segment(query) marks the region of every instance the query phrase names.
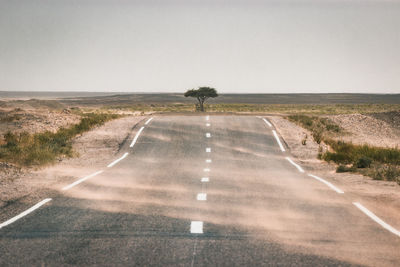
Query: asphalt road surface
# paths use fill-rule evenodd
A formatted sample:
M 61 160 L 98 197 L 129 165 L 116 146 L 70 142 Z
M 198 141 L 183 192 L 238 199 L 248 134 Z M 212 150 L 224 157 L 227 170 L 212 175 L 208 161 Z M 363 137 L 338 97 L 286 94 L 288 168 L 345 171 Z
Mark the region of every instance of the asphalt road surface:
M 400 266 L 400 238 L 369 218 L 353 204 L 352 196 L 339 193 L 323 183 L 309 176 L 286 159 L 290 154 L 280 148 L 270 126 L 260 118 L 247 116 L 158 116 L 145 125 L 144 120 L 134 129 L 133 136 L 143 127 L 135 142 L 127 142 L 118 156 L 122 159 L 104 167 L 102 172 L 50 196 L 50 200 L 32 212 L 0 229 L 0 266 L 35 266 L 86 265 L 115 266 L 121 265 L 156 266 L 343 266 L 353 265 Z

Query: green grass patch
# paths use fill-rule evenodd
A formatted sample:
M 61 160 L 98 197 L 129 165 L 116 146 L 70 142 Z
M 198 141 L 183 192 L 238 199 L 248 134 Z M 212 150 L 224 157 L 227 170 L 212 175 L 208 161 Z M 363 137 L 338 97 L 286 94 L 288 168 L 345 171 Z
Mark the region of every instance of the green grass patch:
M 66 128 L 61 128 L 55 133 L 48 131 L 42 133 L 32 134 L 25 132 L 17 134 L 9 132 L 4 135 L 4 141 L 0 148 L 0 160 L 10 162 L 20 166 L 38 166 L 48 164 L 53 162 L 59 157 L 64 156 L 69 157 L 73 156 L 72 142 L 72 138 L 89 130 L 96 126 L 104 124 L 107 121 L 120 117 L 120 115 L 112 114 L 97 114 L 92 113 L 88 114 L 84 114 L 83 117 L 79 123 Z

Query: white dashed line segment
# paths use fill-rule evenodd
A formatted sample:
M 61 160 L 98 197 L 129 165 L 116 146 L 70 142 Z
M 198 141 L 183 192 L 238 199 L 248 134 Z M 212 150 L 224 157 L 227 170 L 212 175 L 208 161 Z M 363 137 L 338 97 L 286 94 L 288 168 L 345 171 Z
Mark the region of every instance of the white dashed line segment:
M 119 162 L 120 161 L 127 157 L 129 153 L 127 151 L 122 157 L 109 164 L 107 167 L 109 168 L 113 166 Z
M 211 137 L 211 134 L 210 133 L 206 133 L 206 137 L 209 138 Z
M 272 125 L 269 121 L 264 118 L 263 117 L 263 121 L 270 127 L 272 127 Z
M 310 174 L 308 174 L 308 176 L 312 177 L 317 180 L 323 183 L 329 187 L 333 190 L 340 194 L 344 194 L 344 191 L 343 191 L 335 186 L 329 182 L 317 176 Z
M 202 179 L 201 177 L 201 182 L 205 183 L 203 182 L 209 182 L 209 177 L 203 177 Z
M 297 171 L 304 173 L 304 170 L 300 167 L 302 166 L 300 166 L 293 161 L 293 160 L 288 157 L 286 157 L 287 160 L 299 170 Z
M 10 224 L 11 224 L 16 221 L 27 215 L 35 210 L 39 208 L 43 205 L 52 200 L 51 198 L 46 198 L 30 208 L 16 216 L 0 224 L 0 229 Z
M 272 131 L 274 136 L 275 137 L 280 148 L 282 152 L 285 152 L 285 150 L 277 134 L 275 130 Z
M 205 172 L 210 172 L 210 169 L 209 168 L 205 168 L 204 171 Z
M 206 126 L 209 127 L 212 125 L 210 123 L 206 123 Z
M 148 125 L 151 121 L 152 119 L 153 121 L 153 117 L 149 118 L 145 123 L 145 125 Z
M 132 143 L 130 145 L 131 148 L 134 146 L 139 136 L 144 129 L 144 127 L 141 127 L 139 131 L 137 133 L 132 141 Z
M 394 234 L 400 237 L 400 231 L 394 228 L 382 220 L 373 213 L 366 208 L 361 204 L 357 202 L 353 202 L 353 204 L 369 217 L 384 228 Z
M 209 120 L 209 116 L 207 114 L 206 118 L 207 122 Z
M 209 153 L 211 152 L 211 148 L 206 148 L 206 152 Z
M 203 222 L 201 221 L 191 221 L 190 232 L 194 234 L 203 234 Z
M 207 163 L 211 163 L 213 161 L 210 159 L 206 159 L 205 162 Z
M 62 188 L 62 190 L 67 190 L 85 181 L 86 180 L 91 178 L 99 174 L 103 173 L 103 170 L 96 172 L 80 179 L 69 185 Z
M 207 199 L 207 194 L 205 193 L 198 193 L 197 196 L 197 200 L 202 201 L 206 201 Z

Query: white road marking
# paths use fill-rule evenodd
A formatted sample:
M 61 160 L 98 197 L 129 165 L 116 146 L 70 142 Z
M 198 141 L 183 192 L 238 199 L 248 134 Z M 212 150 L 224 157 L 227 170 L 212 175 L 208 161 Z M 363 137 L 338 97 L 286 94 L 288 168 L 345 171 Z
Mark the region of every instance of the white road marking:
M 209 182 L 209 177 L 203 177 L 202 179 L 201 177 L 201 182 Z
M 190 232 L 196 234 L 202 234 L 203 232 L 203 222 L 201 221 L 191 221 L 191 223 Z
M 211 134 L 210 133 L 206 133 L 206 137 L 209 138 L 211 137 Z
M 285 152 L 285 150 L 277 134 L 275 130 L 272 131 L 274 136 L 275 137 L 280 148 L 282 152 Z
M 133 147 L 135 144 L 139 136 L 144 129 L 144 127 L 141 127 L 139 131 L 138 131 L 136 135 L 132 141 L 132 144 L 131 142 L 130 147 Z
M 264 118 L 263 117 L 263 121 L 270 127 L 272 127 L 272 125 L 269 121 Z
M 212 125 L 210 123 L 206 123 L 206 126 L 209 127 Z
M 151 121 L 152 119 L 153 121 L 153 117 L 149 118 L 145 123 L 145 125 L 148 125 Z
M 102 173 L 104 171 L 102 170 L 97 172 L 96 172 L 92 174 L 82 178 L 69 185 L 62 188 L 62 190 L 67 190 L 85 181 L 86 180 L 95 176 Z
M 285 158 L 293 165 L 301 172 L 304 173 L 304 170 L 300 167 L 302 166 L 300 166 L 293 161 L 293 160 L 288 157 Z
M 207 122 L 209 120 L 209 116 L 207 114 L 206 118 Z
M 204 171 L 205 172 L 210 172 L 210 169 L 209 168 L 205 168 Z
M 312 177 L 321 182 L 325 184 L 333 190 L 340 194 L 344 194 L 344 191 L 343 191 L 335 186 L 329 182 L 317 176 L 310 174 L 307 175 L 311 177 Z
M 206 161 L 205 159 L 206 163 L 211 163 L 213 161 L 210 159 L 206 159 Z
M 197 196 L 197 200 L 202 201 L 206 201 L 207 199 L 207 194 L 205 193 L 198 193 Z
M 46 198 L 35 205 L 28 209 L 16 216 L 0 224 L 0 229 L 18 220 L 32 212 L 53 199 L 49 198 Z
M 394 228 L 382 220 L 373 213 L 366 208 L 361 204 L 357 202 L 353 202 L 354 205 L 358 208 L 364 213 L 377 223 L 381 225 L 384 228 L 394 234 L 400 237 L 400 231 Z
M 209 153 L 211 152 L 211 148 L 206 148 L 206 152 Z
M 113 166 L 118 163 L 118 162 L 122 160 L 126 157 L 127 157 L 129 153 L 127 151 L 122 157 L 109 164 L 107 167 L 109 168 Z

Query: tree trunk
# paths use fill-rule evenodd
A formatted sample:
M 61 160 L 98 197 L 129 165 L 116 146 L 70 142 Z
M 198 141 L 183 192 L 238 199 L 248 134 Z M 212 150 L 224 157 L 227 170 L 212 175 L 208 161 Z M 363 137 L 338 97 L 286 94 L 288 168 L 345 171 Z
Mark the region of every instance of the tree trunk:
M 203 101 L 199 101 L 200 105 L 200 108 L 201 112 L 204 112 L 204 108 L 203 104 L 204 102 Z

